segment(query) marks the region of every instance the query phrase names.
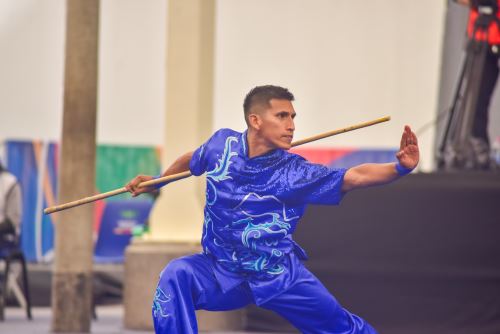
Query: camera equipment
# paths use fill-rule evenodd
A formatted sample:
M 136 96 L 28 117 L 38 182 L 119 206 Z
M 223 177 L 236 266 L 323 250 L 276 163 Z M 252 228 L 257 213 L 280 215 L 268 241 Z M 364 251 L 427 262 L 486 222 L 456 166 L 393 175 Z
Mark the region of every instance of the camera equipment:
M 493 14 L 497 12 L 498 8 L 498 4 L 496 0 L 472 0 L 471 2 L 471 6 L 474 8 L 478 9 L 481 7 L 483 7 L 483 12 L 485 9 L 487 12 L 489 7 L 492 12 L 490 13 Z
M 437 157 L 437 168 L 443 170 L 474 169 L 488 169 L 490 164 L 489 147 L 488 141 L 481 138 L 472 137 L 474 121 L 478 104 L 486 57 L 491 53 L 498 54 L 498 45 L 490 45 L 489 40 L 490 26 L 497 23 L 500 29 L 500 21 L 497 15 L 498 11 L 498 0 L 474 0 L 471 7 L 477 11 L 477 16 L 471 31 L 469 29 L 469 38 L 466 49 L 466 56 L 461 69 L 459 78 L 446 126 L 438 148 Z

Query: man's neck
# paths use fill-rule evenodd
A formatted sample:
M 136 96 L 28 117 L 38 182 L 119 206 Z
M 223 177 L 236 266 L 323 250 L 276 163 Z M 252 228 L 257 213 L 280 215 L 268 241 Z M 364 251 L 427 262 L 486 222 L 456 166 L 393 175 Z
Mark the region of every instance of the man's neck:
M 251 158 L 266 154 L 267 153 L 271 151 L 276 148 L 270 146 L 264 139 L 256 134 L 255 130 L 249 128 L 247 132 L 248 153 L 248 157 Z

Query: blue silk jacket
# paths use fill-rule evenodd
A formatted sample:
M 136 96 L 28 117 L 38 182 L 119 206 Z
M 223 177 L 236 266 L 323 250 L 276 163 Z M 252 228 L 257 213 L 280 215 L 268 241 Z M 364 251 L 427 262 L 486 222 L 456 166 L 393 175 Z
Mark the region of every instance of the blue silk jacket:
M 342 198 L 341 190 L 345 169 L 333 169 L 317 164 L 310 163 L 298 155 L 279 149 L 274 150 L 264 155 L 252 158 L 248 158 L 246 132 L 241 133 L 228 129 L 221 129 L 194 152 L 190 165 L 191 174 L 198 176 L 206 172 L 206 202 L 202 240 L 203 252 L 214 259 L 216 277 L 223 291 L 227 291 L 244 281 L 248 282 L 258 306 L 284 289 L 293 282 L 295 269 L 306 256 L 301 247 L 291 238 L 297 224 L 304 213 L 307 204 L 338 204 Z

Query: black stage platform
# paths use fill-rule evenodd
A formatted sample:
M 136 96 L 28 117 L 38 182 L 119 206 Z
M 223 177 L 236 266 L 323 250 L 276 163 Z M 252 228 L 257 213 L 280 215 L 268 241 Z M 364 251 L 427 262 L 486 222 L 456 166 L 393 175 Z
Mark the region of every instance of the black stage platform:
M 311 206 L 299 225 L 295 238 L 306 250 L 310 258 L 307 265 L 324 283 L 344 307 L 368 320 L 382 334 L 500 334 L 500 173 L 448 173 L 444 174 L 421 174 L 411 175 L 390 185 L 356 191 L 347 195 L 339 207 Z M 120 302 L 123 266 L 97 266 L 96 271 L 96 303 Z M 248 309 L 247 329 L 258 331 L 294 331 L 285 322 L 270 312 L 253 307 Z M 50 296 L 50 265 L 31 265 L 31 282 L 34 305 L 48 305 Z
M 324 283 L 344 307 L 368 320 L 382 334 L 500 334 L 500 173 L 413 174 L 388 186 L 359 190 L 348 194 L 339 207 L 311 206 L 299 226 L 295 238 L 306 250 L 310 258 L 307 265 Z M 253 330 L 291 330 L 278 317 L 252 307 L 248 323 Z

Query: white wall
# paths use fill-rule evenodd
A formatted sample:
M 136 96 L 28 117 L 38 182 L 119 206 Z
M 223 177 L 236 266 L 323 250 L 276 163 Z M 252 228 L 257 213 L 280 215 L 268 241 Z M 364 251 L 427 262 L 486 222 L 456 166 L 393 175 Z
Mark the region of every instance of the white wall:
M 63 69 L 65 12 L 62 0 L 1 0 L 0 6 L 0 141 L 9 138 L 42 139 L 52 139 L 60 137 L 62 118 Z
M 159 145 L 162 141 L 165 81 L 166 0 L 101 0 L 99 54 L 99 76 L 97 141 L 105 143 Z M 0 60 L 0 141 L 7 139 L 30 139 L 59 140 L 61 135 L 63 100 L 63 85 L 65 25 L 65 0 L 0 0 L 0 41 L 1 45 Z
M 405 123 L 417 128 L 435 117 L 437 101 L 440 49 L 443 27 L 445 1 L 426 0 L 418 1 L 384 0 L 363 1 L 341 0 L 279 0 L 271 1 L 219 0 L 218 5 L 216 70 L 215 127 L 243 128 L 242 105 L 243 97 L 252 86 L 270 83 L 286 86 L 296 95 L 296 139 L 388 115 L 393 116 L 390 123 L 347 134 L 310 145 L 353 147 L 394 147 L 399 144 L 400 134 Z M 424 166 L 431 167 L 433 131 L 421 135 Z
M 435 116 L 437 102 L 440 49 L 446 1 L 424 0 L 418 1 L 384 0 L 357 1 L 343 0 L 217 0 L 215 92 L 215 127 L 243 128 L 242 101 L 247 91 L 255 85 L 271 83 L 287 86 L 296 95 L 297 125 L 297 138 L 388 115 L 394 117 L 390 123 L 323 141 L 316 144 L 349 147 L 396 147 L 404 123 L 418 128 Z M 98 115 L 98 142 L 109 143 L 160 145 L 162 141 L 164 102 L 167 0 L 101 0 L 101 16 L 99 62 L 100 70 Z M 65 6 L 65 0 L 1 0 L 0 5 L 0 113 L 0 140 L 8 138 L 46 139 L 59 140 L 61 131 Z M 433 130 L 421 135 L 423 165 L 429 167 L 432 159 Z
M 166 41 L 166 30 L 167 4 L 166 0 L 101 0 L 101 19 L 99 49 L 99 67 L 100 65 L 98 116 L 98 141 L 105 143 L 131 144 L 142 145 L 161 145 L 163 141 L 163 131 L 165 103 Z

